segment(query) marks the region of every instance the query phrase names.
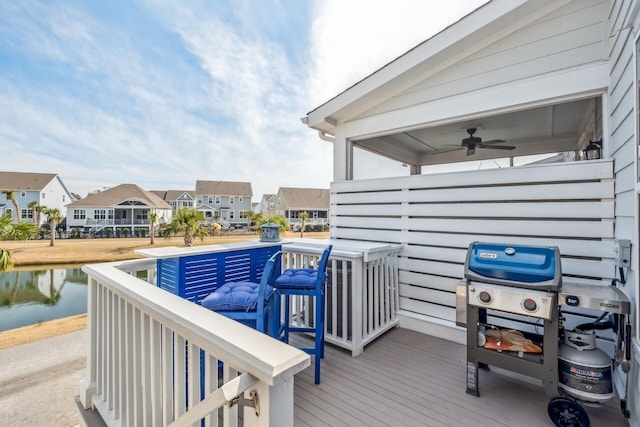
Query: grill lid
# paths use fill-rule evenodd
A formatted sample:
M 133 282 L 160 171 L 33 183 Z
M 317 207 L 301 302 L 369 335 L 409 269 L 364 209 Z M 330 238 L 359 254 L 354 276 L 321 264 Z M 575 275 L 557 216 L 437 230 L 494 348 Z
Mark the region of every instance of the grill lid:
M 473 242 L 469 247 L 465 264 L 465 279 L 516 287 L 543 290 L 557 291 L 560 287 L 562 278 L 559 249 L 555 247 L 550 247 L 498 244 L 493 243 Z

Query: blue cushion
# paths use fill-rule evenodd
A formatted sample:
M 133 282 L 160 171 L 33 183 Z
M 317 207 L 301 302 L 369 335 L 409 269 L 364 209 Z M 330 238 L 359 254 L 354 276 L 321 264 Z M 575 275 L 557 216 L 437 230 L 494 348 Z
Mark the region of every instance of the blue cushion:
M 283 274 L 278 277 L 275 282 L 275 287 L 280 288 L 293 288 L 314 289 L 318 275 L 318 270 L 306 268 L 300 269 L 288 269 L 283 272 Z
M 218 288 L 201 301 L 201 305 L 214 311 L 251 311 L 256 309 L 256 304 L 258 297 L 259 287 L 259 283 L 247 282 L 228 282 Z M 273 288 L 267 285 L 265 289 L 265 301 L 268 300 L 273 292 Z

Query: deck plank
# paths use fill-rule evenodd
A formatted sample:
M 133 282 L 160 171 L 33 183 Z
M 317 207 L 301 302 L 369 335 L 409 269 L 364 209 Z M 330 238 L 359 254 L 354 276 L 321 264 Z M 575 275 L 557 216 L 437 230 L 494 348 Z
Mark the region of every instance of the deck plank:
M 466 394 L 466 351 L 464 346 L 405 329 L 397 328 L 390 331 L 369 345 L 359 357 L 353 359 L 349 351 L 327 344 L 325 358 L 322 362 L 321 385 L 313 384 L 313 364 L 295 377 L 295 426 L 335 426 L 459 426 L 464 425 L 487 426 L 508 426 L 519 425 L 547 427 L 553 425 L 547 415 L 548 399 L 537 380 L 518 377 L 505 372 L 481 371 L 479 379 L 480 398 Z M 603 407 L 597 408 L 585 407 L 590 417 L 591 425 L 606 425 L 610 427 L 628 427 L 628 423 L 620 413 L 617 398 Z M 307 341 L 305 337 L 296 337 L 291 343 Z

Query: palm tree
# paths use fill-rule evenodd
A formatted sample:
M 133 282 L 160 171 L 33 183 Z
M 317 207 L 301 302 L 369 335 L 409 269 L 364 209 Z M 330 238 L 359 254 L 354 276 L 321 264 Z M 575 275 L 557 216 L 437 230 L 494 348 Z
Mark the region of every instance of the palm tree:
M 305 221 L 309 218 L 309 214 L 305 211 L 303 211 L 299 213 L 299 220 L 301 221 L 300 234 L 301 239 L 303 236 L 305 225 Z
M 255 225 L 262 219 L 262 214 L 259 212 L 250 212 L 252 213 L 247 212 L 246 214 L 247 216 L 248 228 L 250 232 L 253 228 L 254 232 L 256 229 Z
M 47 221 L 50 229 L 50 233 L 51 237 L 50 242 L 50 246 L 55 246 L 55 233 L 56 227 L 59 223 L 63 221 L 62 214 L 58 208 L 47 208 L 42 211 L 47 217 Z
M 150 228 L 150 243 L 151 245 L 155 244 L 154 237 L 155 239 L 156 225 L 157 223 L 159 218 L 158 217 L 158 213 L 154 211 L 149 214 Z
M 204 213 L 188 208 L 182 208 L 173 216 L 171 222 L 163 227 L 162 232 L 165 237 L 168 238 L 173 234 L 184 233 L 184 245 L 187 247 L 191 247 L 195 237 L 200 237 L 202 241 L 209 233 L 205 223 Z
M 44 210 L 48 208 L 47 207 L 42 205 L 37 205 L 35 209 L 36 211 L 36 223 L 37 227 L 41 227 L 41 215 Z
M 28 205 L 29 209 L 31 210 L 33 222 L 35 227 L 39 226 L 39 218 L 37 217 L 38 209 L 39 205 L 37 201 L 31 201 Z
M 17 199 L 14 190 L 5 189 L 0 192 L 5 195 L 6 199 L 11 201 L 15 208 L 16 212 L 17 223 L 21 223 L 21 216 Z
M 0 218 L 0 240 L 26 240 L 36 235 L 38 230 L 31 223 L 13 223 L 11 213 L 4 213 Z M 0 248 L 0 271 L 6 271 L 13 267 L 13 256 L 10 250 L 5 248 Z

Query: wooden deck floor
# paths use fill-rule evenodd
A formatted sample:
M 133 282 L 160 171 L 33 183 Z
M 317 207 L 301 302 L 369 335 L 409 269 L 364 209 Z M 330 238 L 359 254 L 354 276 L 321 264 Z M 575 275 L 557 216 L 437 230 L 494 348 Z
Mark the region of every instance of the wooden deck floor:
M 457 426 L 554 426 L 547 414 L 548 399 L 538 381 L 519 378 L 495 372 L 481 371 L 479 379 L 480 398 L 466 394 L 466 352 L 464 346 L 404 329 L 394 329 L 366 347 L 363 354 L 353 359 L 348 351 L 328 345 L 322 364 L 320 385 L 313 384 L 313 365 L 295 376 L 295 426 Z M 617 398 L 603 408 L 585 408 L 590 416 L 591 426 L 620 427 L 629 425 L 620 412 Z

